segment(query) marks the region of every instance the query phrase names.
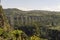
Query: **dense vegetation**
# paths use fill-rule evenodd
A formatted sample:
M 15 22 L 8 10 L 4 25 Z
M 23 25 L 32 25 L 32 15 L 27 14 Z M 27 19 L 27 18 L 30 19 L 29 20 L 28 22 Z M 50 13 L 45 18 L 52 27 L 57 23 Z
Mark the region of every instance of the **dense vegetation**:
M 60 35 L 60 29 L 59 28 L 60 28 L 60 12 L 54 12 L 54 11 L 52 12 L 52 11 L 41 11 L 42 10 L 22 11 L 22 10 L 18 10 L 18 9 L 4 9 L 4 12 L 5 14 L 4 14 L 7 18 L 5 19 L 5 26 L 3 28 L 0 28 L 0 40 L 59 40 L 59 38 L 60 36 L 57 36 Z M 31 24 L 28 23 L 27 24 L 21 24 L 20 20 L 19 21 L 16 21 L 17 18 L 19 18 L 15 16 L 19 16 L 20 17 L 22 15 L 24 16 L 25 15 L 25 16 L 39 16 L 40 17 L 40 22 L 36 22 L 36 21 L 33 22 L 33 20 Z M 16 17 L 14 21 L 14 24 L 12 26 L 11 23 L 13 23 L 13 22 L 10 21 L 13 20 L 14 17 Z M 7 21 L 6 21 L 8 19 L 9 24 L 8 23 L 6 23 Z M 12 19 L 9 18 L 11 17 Z M 17 23 L 20 22 L 19 24 Z M 10 25 L 9 25 L 10 24 Z M 54 34 L 54 35 L 53 34 Z

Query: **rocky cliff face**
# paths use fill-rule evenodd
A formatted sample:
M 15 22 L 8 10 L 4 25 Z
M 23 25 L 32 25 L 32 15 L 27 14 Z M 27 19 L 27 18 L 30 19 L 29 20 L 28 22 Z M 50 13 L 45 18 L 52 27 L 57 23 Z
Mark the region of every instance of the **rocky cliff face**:
M 24 11 L 14 8 L 12 9 L 4 9 L 4 11 L 8 19 L 11 26 L 17 26 L 24 25 L 31 24 L 35 22 L 40 23 L 42 25 L 46 25 L 53 26 L 60 25 L 60 20 L 59 22 L 60 18 L 60 12 L 48 11 L 36 10 L 28 11 Z

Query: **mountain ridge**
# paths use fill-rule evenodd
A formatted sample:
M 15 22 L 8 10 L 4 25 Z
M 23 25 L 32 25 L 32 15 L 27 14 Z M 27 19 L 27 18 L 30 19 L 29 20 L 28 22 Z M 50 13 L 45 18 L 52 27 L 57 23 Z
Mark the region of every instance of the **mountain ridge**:
M 29 13 L 34 14 L 34 13 L 37 14 L 43 14 L 54 15 L 60 15 L 60 12 L 55 11 L 51 11 L 41 10 L 35 10 L 25 11 L 15 8 L 7 8 L 9 9 L 4 9 L 4 12 L 7 13 L 18 13 L 27 14 L 31 14 Z

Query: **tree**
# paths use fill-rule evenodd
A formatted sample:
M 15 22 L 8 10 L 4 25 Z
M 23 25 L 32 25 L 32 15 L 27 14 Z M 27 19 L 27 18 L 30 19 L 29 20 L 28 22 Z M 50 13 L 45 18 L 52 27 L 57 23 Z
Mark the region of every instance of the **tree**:
M 40 40 L 40 38 L 34 35 L 31 37 L 31 40 Z
M 17 40 L 20 39 L 18 40 L 26 39 L 24 38 L 25 34 L 23 31 L 19 30 L 15 30 L 10 32 L 11 36 L 13 39 Z M 15 38 L 16 38 L 17 39 L 15 39 Z

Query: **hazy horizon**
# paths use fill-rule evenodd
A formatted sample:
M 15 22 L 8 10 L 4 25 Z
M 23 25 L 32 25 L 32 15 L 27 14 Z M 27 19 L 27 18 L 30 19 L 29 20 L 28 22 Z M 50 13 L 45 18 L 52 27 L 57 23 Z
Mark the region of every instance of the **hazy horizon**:
M 26 11 L 31 10 L 41 10 L 54 11 L 60 11 L 60 0 L 2 0 L 2 4 L 3 8 L 6 8 L 4 9 L 9 8 L 18 8 L 18 9 Z

